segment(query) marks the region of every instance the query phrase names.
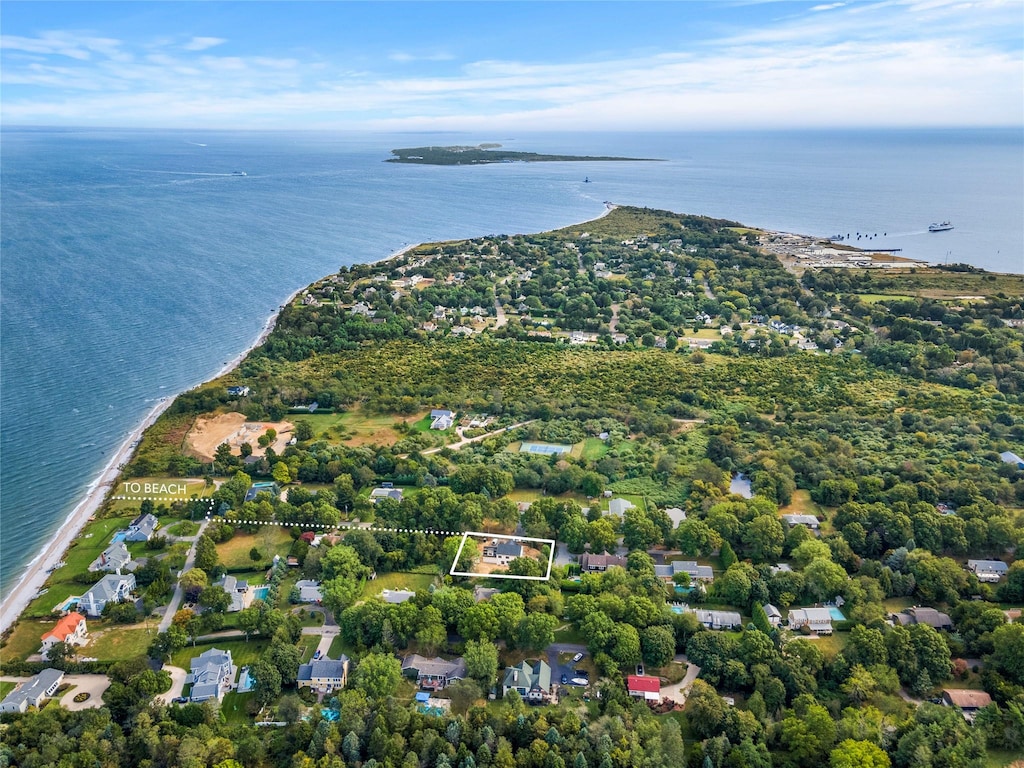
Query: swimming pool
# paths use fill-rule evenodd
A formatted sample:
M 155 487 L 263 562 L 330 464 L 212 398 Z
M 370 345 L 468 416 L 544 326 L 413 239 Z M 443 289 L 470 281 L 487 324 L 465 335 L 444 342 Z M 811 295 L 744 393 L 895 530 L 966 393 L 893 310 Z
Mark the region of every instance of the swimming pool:
M 828 607 L 831 618 L 836 621 L 845 621 L 846 618 L 839 608 L 835 606 L 830 605 Z
M 253 591 L 254 599 L 265 600 L 267 595 L 269 591 L 269 586 L 265 585 L 253 587 Z
M 112 539 L 112 543 L 116 543 L 124 541 L 127 535 L 127 531 L 122 530 L 115 533 Z

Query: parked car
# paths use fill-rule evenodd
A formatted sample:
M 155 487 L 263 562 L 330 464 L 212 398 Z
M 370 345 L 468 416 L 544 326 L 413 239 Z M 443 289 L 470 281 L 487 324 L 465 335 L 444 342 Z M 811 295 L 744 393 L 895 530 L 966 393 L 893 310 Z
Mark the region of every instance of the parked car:
M 313 656 L 313 660 L 319 660 L 321 657 L 321 652 L 318 648 L 318 650 L 316 650 Z
M 566 674 L 562 674 L 560 678 L 560 683 L 565 686 L 568 682 L 568 677 Z
M 580 652 L 574 655 L 572 659 L 572 663 L 577 663 L 583 659 L 584 655 L 584 653 Z
M 637 665 L 636 666 L 636 674 L 641 676 L 644 675 L 644 668 L 643 664 L 639 664 Z
M 186 697 L 180 696 L 172 699 L 173 704 L 174 703 L 179 704 L 187 703 L 188 699 Z

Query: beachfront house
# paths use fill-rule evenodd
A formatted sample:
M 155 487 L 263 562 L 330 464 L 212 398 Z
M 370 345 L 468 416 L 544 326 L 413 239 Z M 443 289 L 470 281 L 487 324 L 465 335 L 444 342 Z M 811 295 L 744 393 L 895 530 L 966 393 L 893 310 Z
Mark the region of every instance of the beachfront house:
M 219 701 L 232 688 L 236 672 L 230 651 L 212 648 L 191 659 L 190 670 L 185 682 L 193 685 L 188 699 L 193 702 L 200 702 L 215 698 Z
M 336 661 L 326 657 L 300 665 L 297 676 L 297 684 L 299 688 L 307 687 L 319 693 L 327 693 L 344 688 L 346 684 L 350 661 L 346 655 L 342 654 Z
M 141 514 L 131 522 L 125 535 L 124 540 L 130 542 L 142 542 L 147 541 L 152 537 L 159 525 L 157 518 L 149 513 Z
M 683 572 L 688 574 L 692 582 L 702 581 L 706 582 L 710 582 L 714 580 L 713 570 L 710 566 L 700 565 L 695 561 L 682 561 L 678 560 L 664 565 L 655 565 L 655 575 L 660 578 L 671 581 L 676 574 Z
M 967 568 L 974 573 L 980 582 L 996 582 L 1006 575 L 1009 566 L 1004 562 L 996 560 L 975 560 L 969 559 L 967 562 Z
M 30 705 L 38 708 L 44 699 L 51 697 L 55 694 L 63 679 L 64 671 L 48 668 L 43 670 L 15 688 L 0 703 L 0 713 L 11 712 L 25 713 Z
M 41 652 L 45 657 L 49 650 L 57 643 L 61 642 L 71 645 L 84 645 L 87 641 L 87 625 L 85 616 L 75 611 L 63 616 L 57 623 L 55 627 L 42 635 L 42 643 Z
M 454 412 L 446 409 L 433 409 L 430 414 L 431 422 L 430 429 L 435 430 L 446 430 L 451 428 L 454 423 Z
M 118 541 L 109 545 L 89 567 L 89 570 L 94 572 L 101 571 L 105 571 L 119 573 L 126 568 L 132 559 L 131 555 L 123 541 Z
M 95 585 L 80 598 L 78 606 L 79 611 L 83 611 L 88 616 L 95 618 L 100 616 L 105 606 L 109 603 L 117 603 L 127 601 L 136 587 L 136 579 L 134 574 L 109 574 L 100 579 Z
M 502 565 L 506 565 L 513 560 L 523 555 L 523 548 L 521 544 L 513 541 L 492 539 L 491 541 L 483 545 L 482 552 L 484 562 Z
M 516 690 L 522 698 L 530 703 L 542 703 L 550 697 L 551 679 L 551 670 L 548 664 L 541 660 L 531 664 L 525 660 L 518 665 L 507 667 L 501 689 L 504 697 L 512 690 Z
M 794 630 L 799 630 L 806 626 L 813 632 L 819 634 L 833 634 L 831 611 L 827 608 L 815 607 L 793 609 L 789 610 L 788 620 L 790 628 Z
M 402 670 L 403 675 L 415 679 L 419 687 L 428 690 L 441 690 L 454 682 L 464 679 L 466 675 L 466 661 L 461 657 L 448 661 L 439 657 L 425 658 L 415 653 L 403 659 Z

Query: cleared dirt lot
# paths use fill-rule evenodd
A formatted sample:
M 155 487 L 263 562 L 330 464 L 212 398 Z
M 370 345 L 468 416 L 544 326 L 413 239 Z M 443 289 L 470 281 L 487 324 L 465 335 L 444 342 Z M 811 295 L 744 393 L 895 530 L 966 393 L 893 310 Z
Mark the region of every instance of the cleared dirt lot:
M 287 421 L 275 422 L 248 422 L 242 413 L 233 412 L 212 417 L 199 418 L 186 436 L 186 443 L 190 451 L 202 461 L 212 461 L 217 447 L 223 443 L 227 443 L 231 446 L 233 454 L 240 455 L 242 443 L 247 442 L 253 447 L 253 456 L 263 456 L 267 449 L 258 445 L 258 439 L 269 429 L 277 430 L 277 437 L 271 445 L 277 453 L 283 452 L 292 436 L 293 423 Z

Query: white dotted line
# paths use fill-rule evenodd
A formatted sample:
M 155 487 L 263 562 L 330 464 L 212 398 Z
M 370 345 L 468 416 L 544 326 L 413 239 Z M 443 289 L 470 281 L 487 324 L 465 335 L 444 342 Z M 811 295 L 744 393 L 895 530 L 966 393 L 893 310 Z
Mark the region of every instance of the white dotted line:
M 355 524 L 341 524 L 337 525 L 309 523 L 294 523 L 272 520 L 226 520 L 226 522 L 241 525 L 267 525 L 290 526 L 297 525 L 303 528 L 336 529 L 341 530 L 365 530 L 371 532 L 420 533 L 432 535 L 462 535 L 462 531 L 449 531 L 425 529 L 378 527 L 374 526 L 368 527 L 362 527 Z M 209 521 L 213 519 L 209 511 L 205 519 Z
M 118 495 L 111 497 L 113 500 L 144 501 L 147 500 L 157 502 L 176 502 L 180 501 L 187 502 L 204 502 L 211 506 L 215 504 L 217 500 L 209 498 L 184 499 L 180 497 L 163 497 L 141 496 L 133 496 Z

